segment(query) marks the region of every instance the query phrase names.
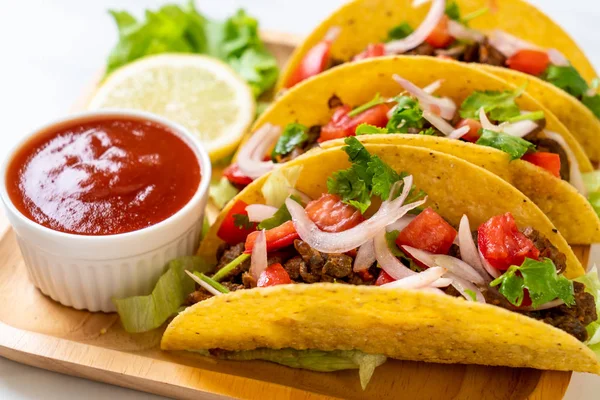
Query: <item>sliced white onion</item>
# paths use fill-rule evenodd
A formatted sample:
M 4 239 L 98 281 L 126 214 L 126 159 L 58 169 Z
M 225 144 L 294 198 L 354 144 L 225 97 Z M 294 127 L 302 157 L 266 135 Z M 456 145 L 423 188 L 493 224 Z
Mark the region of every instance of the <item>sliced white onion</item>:
M 499 125 L 495 125 L 490 122 L 487 116 L 483 107 L 479 111 L 479 116 L 482 128 L 496 132 L 501 132 L 513 136 L 522 138 L 533 131 L 538 128 L 538 124 L 536 122 L 529 120 L 518 121 L 513 123 L 503 123 Z
M 557 66 L 564 67 L 569 66 L 570 64 L 568 60 L 561 52 L 556 49 L 551 48 L 547 50 L 547 53 L 552 64 Z
M 437 288 L 446 287 L 450 286 L 452 283 L 452 279 L 442 277 L 433 282 L 430 286 L 431 287 Z
M 570 169 L 570 176 L 569 181 L 585 198 L 588 195 L 579 166 L 576 156 L 562 136 L 556 132 L 545 130 L 544 133 L 548 138 L 554 140 L 562 147 L 566 154 L 569 161 Z
M 458 236 L 457 236 L 462 260 L 464 261 L 479 273 L 486 283 L 490 281 L 488 272 L 484 268 L 480 258 L 472 235 L 469 221 L 467 216 L 463 215 L 459 225 Z
M 448 271 L 444 268 L 440 267 L 433 267 L 435 268 L 430 268 L 423 272 L 419 273 L 414 273 L 411 275 L 398 280 L 381 285 L 380 287 L 402 289 L 417 289 L 429 286 L 443 276 Z
M 389 275 L 396 280 L 405 278 L 416 274 L 418 274 L 400 262 L 394 254 L 390 251 L 385 235 L 385 230 L 381 230 L 375 237 L 373 240 L 376 259 L 381 268 Z
M 438 90 L 440 90 L 439 89 L 444 81 L 444 79 L 438 79 L 430 84 L 424 88 L 423 87 L 423 91 L 429 94 L 432 94 Z
M 369 269 L 372 264 L 376 261 L 374 245 L 373 240 L 369 240 L 359 247 L 354 263 L 353 267 L 353 271 L 356 272 L 364 271 Z
M 452 286 L 458 291 L 469 301 L 473 301 L 472 297 L 465 291 L 469 290 L 473 292 L 476 297 L 475 301 L 482 303 L 486 303 L 485 299 L 483 295 L 477 286 L 467 280 L 460 277 L 454 274 L 450 273 L 446 273 L 445 277 L 452 279 Z
M 332 43 L 333 42 L 338 38 L 342 30 L 343 29 L 339 26 L 332 26 L 327 32 L 324 37 L 324 41 Z
M 423 43 L 435 28 L 444 15 L 445 11 L 445 0 L 432 0 L 432 5 L 427 15 L 422 23 L 415 31 L 405 38 L 388 42 L 385 46 L 385 51 L 387 55 L 404 53 L 418 46 Z
M 262 230 L 258 235 L 252 249 L 251 258 L 251 264 L 249 272 L 255 280 L 258 280 L 262 272 L 268 267 L 267 262 L 267 250 L 265 230 Z
M 519 307 L 519 310 L 526 311 L 536 311 L 548 309 L 556 307 L 564 304 L 564 301 L 560 299 L 556 299 L 556 300 L 551 301 L 541 305 L 537 307 L 530 307 L 532 306 L 526 307 Z
M 480 249 L 478 249 L 478 253 L 482 264 L 487 273 L 493 277 L 493 278 L 497 278 L 502 274 L 501 271 L 492 266 L 482 254 Z
M 313 199 L 304 193 L 294 188 L 290 187 L 288 187 L 288 193 L 291 195 L 297 196 L 302 202 L 306 204 L 310 203 Z
M 467 280 L 476 284 L 482 286 L 486 283 L 481 275 L 471 266 L 462 260 L 448 255 L 440 255 L 408 246 L 402 246 L 403 249 L 411 256 L 418 261 L 428 266 L 429 268 L 439 266 L 446 268 L 452 273 L 463 279 Z
M 533 44 L 524 40 L 500 30 L 494 30 L 489 37 L 489 42 L 492 46 L 506 57 L 509 58 L 519 51 L 525 49 L 539 50 L 544 51 L 540 47 Z
M 387 226 L 386 227 L 386 231 L 389 232 L 398 231 L 400 232 L 409 224 L 417 217 L 415 215 L 406 215 Z
M 413 178 L 409 176 L 403 179 L 404 185 L 402 194 L 394 200 L 389 202 L 384 202 L 380 208 L 372 217 L 352 228 L 342 232 L 322 232 L 309 217 L 303 207 L 289 197 L 285 202 L 297 232 L 302 240 L 318 251 L 326 253 L 343 253 L 359 247 L 373 237 L 391 223 L 402 217 L 409 211 L 425 203 L 426 199 L 403 205 L 411 189 Z
M 413 8 L 415 8 L 419 7 L 424 4 L 430 1 L 431 0 L 413 0 L 412 5 Z
M 447 295 L 443 291 L 435 287 L 426 287 L 419 290 L 422 292 L 426 292 L 441 295 Z
M 461 138 L 467 134 L 470 130 L 470 127 L 467 125 L 464 126 L 454 130 L 449 134 L 447 136 L 448 138 L 457 140 Z
M 501 131 L 500 127 L 491 123 L 486 114 L 485 110 L 482 106 L 479 110 L 479 118 L 483 129 L 490 130 L 495 132 L 499 132 Z
M 426 92 L 411 82 L 403 78 L 396 74 L 394 74 L 393 79 L 418 100 L 420 105 L 424 111 L 429 111 L 447 120 L 451 120 L 454 116 L 456 111 L 456 105 L 452 99 L 446 97 L 442 98 L 436 97 Z
M 247 206 L 245 210 L 247 211 L 249 221 L 254 222 L 261 222 L 266 219 L 271 218 L 277 211 L 276 207 L 260 204 L 253 204 Z
M 485 35 L 477 30 L 471 29 L 462 24 L 458 22 L 453 20 L 448 20 L 448 31 L 451 36 L 457 39 L 462 40 L 477 42 L 483 42 L 485 39 Z
M 267 173 L 273 169 L 274 165 L 273 161 L 263 161 L 264 156 L 269 148 L 272 146 L 281 134 L 281 128 L 267 123 L 253 133 L 251 137 L 246 144 L 242 146 L 238 155 L 237 161 L 240 171 L 245 175 L 253 179 L 255 179 Z
M 423 117 L 437 129 L 446 136 L 447 136 L 454 132 L 455 128 L 444 119 L 443 118 L 428 110 L 423 110 Z
M 192 278 L 193 280 L 210 293 L 216 296 L 223 294 L 219 291 L 192 273 L 186 270 L 185 269 L 186 274 Z

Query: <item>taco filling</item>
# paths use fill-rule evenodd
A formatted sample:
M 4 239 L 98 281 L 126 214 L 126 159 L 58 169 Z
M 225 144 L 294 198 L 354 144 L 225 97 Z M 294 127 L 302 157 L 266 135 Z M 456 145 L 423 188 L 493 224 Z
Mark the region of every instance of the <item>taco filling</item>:
M 485 64 L 507 68 L 535 76 L 558 87 L 575 97 L 600 118 L 600 95 L 596 94 L 596 82 L 589 85 L 565 57 L 557 49 L 545 49 L 497 29 L 488 34 L 469 28 L 469 21 L 487 12 L 492 12 L 485 8 L 464 16 L 455 1 L 433 0 L 429 13 L 419 27 L 412 27 L 405 21 L 390 30 L 387 38 L 383 38 L 382 42 L 370 44 L 364 51 L 354 56 L 351 61 L 361 60 L 388 55 L 414 55 L 431 56 L 471 63 Z M 323 40 L 308 51 L 291 77 L 286 86 L 291 87 L 303 80 L 343 63 L 330 57 L 330 49 L 341 30 L 340 26 L 331 29 Z

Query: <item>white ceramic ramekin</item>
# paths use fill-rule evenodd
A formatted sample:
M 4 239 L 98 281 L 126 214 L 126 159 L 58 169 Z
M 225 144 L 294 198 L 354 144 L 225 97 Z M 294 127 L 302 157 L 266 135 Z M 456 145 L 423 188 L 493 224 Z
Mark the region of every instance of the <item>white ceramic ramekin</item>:
M 125 110 L 101 110 L 72 115 L 52 122 L 36 130 L 18 143 L 2 166 L 0 177 L 0 195 L 7 211 L 8 218 L 15 232 L 32 282 L 45 294 L 64 305 L 91 311 L 111 312 L 116 310 L 111 299 L 150 294 L 160 275 L 165 271 L 167 262 L 174 258 L 194 253 L 199 243 L 211 174 L 210 158 L 198 140 L 182 126 L 150 113 Z M 187 143 L 196 155 L 200 166 L 201 180 L 198 190 L 185 206 L 169 218 L 152 226 L 136 231 L 121 234 L 102 236 L 75 235 L 52 230 L 36 223 L 24 216 L 12 203 L 7 193 L 5 181 L 7 167 L 16 151 L 33 137 L 54 127 L 72 123 L 113 118 L 128 118 L 155 122 L 168 128 Z

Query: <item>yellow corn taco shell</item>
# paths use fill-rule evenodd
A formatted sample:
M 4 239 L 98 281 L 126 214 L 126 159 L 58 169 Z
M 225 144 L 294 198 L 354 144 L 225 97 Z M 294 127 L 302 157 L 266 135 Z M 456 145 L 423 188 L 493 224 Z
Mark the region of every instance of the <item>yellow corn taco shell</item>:
M 393 81 L 392 75 L 397 74 L 411 81 L 420 87 L 424 87 L 439 79 L 444 80 L 436 95 L 449 97 L 459 104 L 475 90 L 515 90 L 513 86 L 495 76 L 463 63 L 415 56 L 398 56 L 373 59 L 349 64 L 330 70 L 291 89 L 267 110 L 257 121 L 252 131 L 267 123 L 283 126 L 291 122 L 299 122 L 308 126 L 328 123 L 332 113 L 328 106 L 328 101 L 334 93 L 345 103 L 354 106 L 366 103 L 379 93 L 383 96 L 395 96 L 403 89 Z M 399 139 L 397 143 L 428 147 L 460 157 L 491 171 L 515 186 L 524 193 L 545 212 L 570 244 L 588 244 L 600 241 L 600 220 L 586 199 L 578 193 L 569 183 L 556 178 L 541 168 L 520 160 L 510 161 L 506 154 L 495 149 L 452 140 L 437 139 L 437 143 L 430 138 L 410 135 L 376 135 L 360 139 L 372 143 L 381 140 L 387 144 Z M 545 107 L 525 93 L 516 102 L 522 110 L 533 111 L 543 110 L 546 118 L 546 128 L 561 135 L 575 154 L 581 172 L 589 172 L 594 169 L 579 143 L 560 121 Z M 341 145 L 339 141 L 321 143 L 323 147 Z
M 578 371 L 600 373 L 600 365 L 593 352 L 567 333 L 538 321 L 491 305 L 474 303 L 444 295 L 361 286 L 322 283 L 285 285 L 262 289 L 243 290 L 218 296 L 190 307 L 175 318 L 165 332 L 160 346 L 166 350 L 201 350 L 215 348 L 234 351 L 261 348 L 283 349 L 358 350 L 400 359 L 444 363 L 461 363 Z M 489 172 L 453 156 L 420 147 L 366 144 L 367 151 L 379 156 L 394 169 L 405 171 L 413 175 L 415 184 L 428 193 L 430 204 L 446 219 L 456 224 L 464 212 L 474 226 L 497 214 L 511 210 L 519 226 L 531 225 L 546 236 L 569 259 L 566 275 L 572 278 L 583 274 L 583 269 L 564 240 L 541 211 L 521 193 Z M 335 171 L 348 167 L 347 155 L 337 147 L 300 157 L 281 168 L 303 167 L 296 188 L 315 197 L 326 191 L 326 179 Z M 233 201 L 221 214 L 203 242 L 199 254 L 214 259 L 219 239 L 215 235 Z M 267 177 L 263 177 L 254 182 L 238 195 L 237 199 L 252 203 L 264 202 L 260 190 Z

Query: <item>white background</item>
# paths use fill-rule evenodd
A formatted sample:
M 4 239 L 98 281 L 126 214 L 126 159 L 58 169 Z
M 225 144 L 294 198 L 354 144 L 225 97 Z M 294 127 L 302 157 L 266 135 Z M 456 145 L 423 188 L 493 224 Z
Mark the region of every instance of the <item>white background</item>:
M 110 8 L 126 9 L 138 15 L 146 8 L 157 8 L 166 1 L 160 0 L 0 0 L 0 160 L 4 157 L 13 142 L 24 134 L 49 120 L 66 114 L 73 103 L 87 87 L 104 64 L 107 55 L 116 40 L 116 30 L 106 10 Z M 0 399 L 67 399 L 76 398 L 97 399 L 106 398 L 125 399 L 160 398 L 138 392 L 52 373 L 25 366 L 0 358 Z M 220 18 L 230 14 L 240 6 L 259 18 L 262 28 L 304 34 L 345 0 L 204 0 L 196 2 L 203 13 Z M 600 3 L 596 0 L 531 0 L 558 21 L 586 51 L 596 67 L 600 69 L 600 37 L 597 24 L 600 19 Z M 600 397 L 600 378 L 575 373 L 566 399 L 591 399 Z

